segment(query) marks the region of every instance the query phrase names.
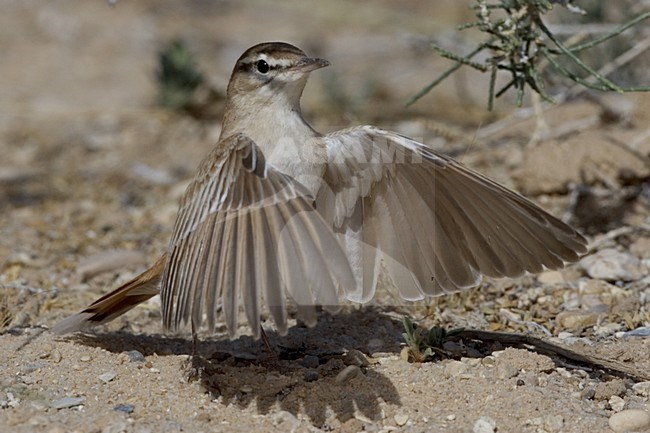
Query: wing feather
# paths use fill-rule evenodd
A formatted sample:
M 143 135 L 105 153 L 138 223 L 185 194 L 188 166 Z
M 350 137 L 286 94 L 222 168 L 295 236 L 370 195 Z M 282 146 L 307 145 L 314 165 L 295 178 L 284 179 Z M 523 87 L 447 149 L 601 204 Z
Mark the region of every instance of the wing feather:
M 315 324 L 315 303 L 339 304 L 338 288 L 354 291 L 355 279 L 345 254 L 329 224 L 325 223 L 313 206 L 313 199 L 302 185 L 287 175 L 267 165 L 263 154 L 251 140 L 240 134 L 222 140 L 202 164 L 197 175 L 184 195 L 171 238 L 166 266 L 161 280 L 163 323 L 167 328 L 176 329 L 190 321 L 195 329 L 203 323 L 204 314 L 212 330 L 219 315 L 223 316 L 229 333 L 233 336 L 237 328 L 239 308 L 242 304 L 255 338 L 259 336 L 261 310 L 265 303 L 280 332 L 287 333 L 286 295 L 296 303 L 307 324 Z
M 363 126 L 327 134 L 328 162 L 325 172 L 325 185 L 317 195 L 316 206 L 338 233 L 347 236 L 343 243 L 351 257 L 360 292 L 346 294 L 354 300 L 368 300 L 376 288 L 377 255 L 358 253 L 378 248 L 401 295 L 407 299 L 418 299 L 424 293 L 431 295 L 460 290 L 478 285 L 482 275 L 497 277 L 516 277 L 525 273 L 558 268 L 575 261 L 586 251 L 586 240 L 577 232 L 524 197 L 417 142 L 395 133 L 368 126 Z M 362 236 L 349 229 L 351 220 L 356 225 L 369 226 Z M 357 209 L 364 206 L 360 221 Z

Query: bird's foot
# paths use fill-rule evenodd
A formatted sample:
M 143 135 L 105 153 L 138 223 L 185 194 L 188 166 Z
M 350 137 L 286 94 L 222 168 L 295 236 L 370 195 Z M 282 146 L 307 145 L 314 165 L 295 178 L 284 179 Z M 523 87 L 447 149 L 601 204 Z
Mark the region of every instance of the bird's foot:
M 185 364 L 183 369 L 185 373 L 185 379 L 189 382 L 197 381 L 203 377 L 205 377 L 207 360 L 197 354 L 192 354 L 187 360 Z

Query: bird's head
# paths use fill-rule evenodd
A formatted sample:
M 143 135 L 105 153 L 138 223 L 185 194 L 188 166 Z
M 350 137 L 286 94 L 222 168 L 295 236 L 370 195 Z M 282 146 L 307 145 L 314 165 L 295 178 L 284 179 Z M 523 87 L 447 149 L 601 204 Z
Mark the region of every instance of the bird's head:
M 309 57 L 300 49 L 292 45 L 281 42 L 268 42 L 256 45 L 250 48 L 243 53 L 236 63 L 228 87 L 228 95 L 230 99 L 237 98 L 254 104 L 260 109 L 269 104 L 286 103 L 292 106 L 299 104 L 300 98 L 310 72 L 329 65 L 328 61 L 322 59 Z

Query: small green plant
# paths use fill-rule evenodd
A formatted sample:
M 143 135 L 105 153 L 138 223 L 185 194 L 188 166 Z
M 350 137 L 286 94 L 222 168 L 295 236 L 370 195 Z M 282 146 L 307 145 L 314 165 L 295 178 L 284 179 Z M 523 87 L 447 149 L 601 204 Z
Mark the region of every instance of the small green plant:
M 441 350 L 448 338 L 456 335 L 463 331 L 463 328 L 456 328 L 449 331 L 439 326 L 435 326 L 428 330 L 413 323 L 410 318 L 404 315 L 403 320 L 404 331 L 403 335 L 409 351 L 409 359 L 415 362 L 424 362 L 432 360 L 436 352 Z
M 492 110 L 494 99 L 513 87 L 517 92 L 517 105 L 521 107 L 526 87 L 530 88 L 548 102 L 556 102 L 548 93 L 542 75 L 542 62 L 548 62 L 561 75 L 585 87 L 601 91 L 614 91 L 619 93 L 638 91 L 650 91 L 650 86 L 624 88 L 615 84 L 581 60 L 577 55 L 580 52 L 598 45 L 649 18 L 650 13 L 641 14 L 613 31 L 591 41 L 575 46 L 567 46 L 554 35 L 542 20 L 542 16 L 552 10 L 555 2 L 576 13 L 585 14 L 583 10 L 573 4 L 572 0 L 500 0 L 493 4 L 485 0 L 475 0 L 476 21 L 459 26 L 459 30 L 474 28 L 486 34 L 487 40 L 481 43 L 472 51 L 464 56 L 450 52 L 433 43 L 430 47 L 442 56 L 457 63 L 407 101 L 407 105 L 411 105 L 427 93 L 463 65 L 491 74 L 487 109 Z M 495 89 L 498 70 L 509 71 L 511 80 L 499 90 Z M 485 50 L 489 50 L 490 54 L 483 63 L 471 59 Z
M 156 75 L 158 86 L 158 100 L 159 104 L 165 107 L 173 109 L 186 109 L 191 105 L 193 93 L 204 81 L 204 77 L 197 68 L 194 58 L 184 42 L 178 39 L 174 39 L 168 43 L 158 56 L 158 67 Z

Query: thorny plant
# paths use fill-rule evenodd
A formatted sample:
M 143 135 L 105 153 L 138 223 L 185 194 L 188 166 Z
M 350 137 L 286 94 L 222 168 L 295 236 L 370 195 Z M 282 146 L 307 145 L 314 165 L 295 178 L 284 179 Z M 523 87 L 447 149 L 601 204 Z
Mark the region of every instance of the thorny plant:
M 405 332 L 402 334 L 406 343 L 409 353 L 409 360 L 416 362 L 424 362 L 432 360 L 436 352 L 441 350 L 448 338 L 458 334 L 464 330 L 463 328 L 458 328 L 448 331 L 441 327 L 435 326 L 428 330 L 413 323 L 409 317 L 403 316 L 403 324 Z
M 448 51 L 433 43 L 431 47 L 442 56 L 457 63 L 407 101 L 407 105 L 411 105 L 463 65 L 469 66 L 482 72 L 491 71 L 489 90 L 488 109 L 492 110 L 494 98 L 502 95 L 512 87 L 517 90 L 517 105 L 521 107 L 526 87 L 529 87 L 547 101 L 555 102 L 545 89 L 545 85 L 540 73 L 540 63 L 545 59 L 562 75 L 579 84 L 591 89 L 602 91 L 615 91 L 619 93 L 638 91 L 650 91 L 650 86 L 624 88 L 617 85 L 579 59 L 577 53 L 602 43 L 644 20 L 650 18 L 650 13 L 641 14 L 613 31 L 591 41 L 575 46 L 567 47 L 551 32 L 542 20 L 542 16 L 552 10 L 554 2 L 566 7 L 571 11 L 582 14 L 587 13 L 568 0 L 501 0 L 495 4 L 489 4 L 487 0 L 475 0 L 476 4 L 472 7 L 476 12 L 477 21 L 472 22 L 459 26 L 459 30 L 475 28 L 488 35 L 488 39 L 467 55 L 463 56 Z M 495 90 L 496 77 L 499 70 L 509 71 L 511 80 L 499 90 Z M 483 50 L 491 50 L 491 55 L 482 63 L 470 60 Z M 505 16 L 500 18 L 494 17 L 494 10 L 502 10 Z M 572 67 L 581 71 L 581 76 L 573 72 Z M 572 65 L 566 67 L 563 62 Z

